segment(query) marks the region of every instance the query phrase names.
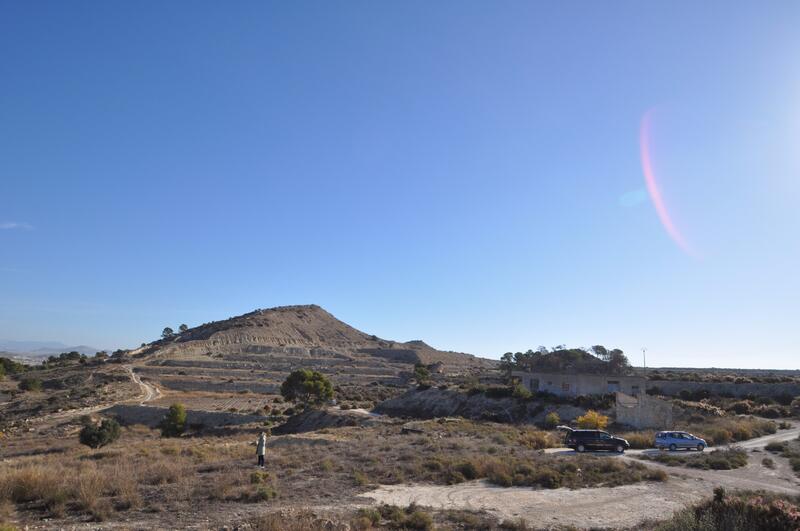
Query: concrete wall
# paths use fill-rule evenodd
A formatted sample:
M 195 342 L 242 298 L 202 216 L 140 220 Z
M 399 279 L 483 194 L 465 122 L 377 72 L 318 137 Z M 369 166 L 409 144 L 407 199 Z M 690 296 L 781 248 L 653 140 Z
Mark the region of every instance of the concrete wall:
M 616 393 L 616 405 L 615 410 L 617 423 L 624 424 L 640 429 L 646 428 L 663 429 L 670 429 L 674 427 L 674 418 L 673 405 L 668 401 L 645 395 L 633 396 L 622 393 Z
M 572 396 L 604 394 L 620 391 L 632 395 L 637 395 L 645 391 L 645 378 L 638 376 L 630 376 L 582 374 L 533 373 L 518 371 L 514 371 L 513 376 L 519 378 L 523 385 L 533 392 L 543 391 L 552 393 L 559 396 Z
M 652 380 L 647 383 L 648 388 L 658 387 L 665 396 L 678 396 L 681 390 L 693 391 L 698 390 L 707 390 L 714 394 L 727 393 L 737 397 L 741 397 L 750 394 L 761 396 L 775 397 L 785 394 L 793 396 L 800 396 L 800 383 L 776 383 L 772 384 L 762 383 L 742 383 L 738 384 L 731 382 L 712 383 L 672 380 Z

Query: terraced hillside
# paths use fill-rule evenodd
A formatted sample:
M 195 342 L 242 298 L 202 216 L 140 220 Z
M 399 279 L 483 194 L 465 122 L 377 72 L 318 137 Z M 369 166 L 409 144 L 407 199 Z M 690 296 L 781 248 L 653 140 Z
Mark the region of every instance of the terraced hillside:
M 276 395 L 280 384 L 293 369 L 304 368 L 317 370 L 329 376 L 337 387 L 337 399 L 360 405 L 387 398 L 405 387 L 416 363 L 425 364 L 440 372 L 458 375 L 468 374 L 489 368 L 494 362 L 467 354 L 437 350 L 421 341 L 401 342 L 383 339 L 360 331 L 337 319 L 318 305 L 280 307 L 256 311 L 226 320 L 204 324 L 170 338 L 157 341 L 130 353 L 136 362 L 138 373 L 157 384 L 165 394 L 161 402 L 169 402 L 178 396 L 190 406 L 194 402 L 205 405 L 204 409 L 239 409 L 230 405 L 233 398 L 247 407 L 263 407 L 263 402 L 254 395 Z

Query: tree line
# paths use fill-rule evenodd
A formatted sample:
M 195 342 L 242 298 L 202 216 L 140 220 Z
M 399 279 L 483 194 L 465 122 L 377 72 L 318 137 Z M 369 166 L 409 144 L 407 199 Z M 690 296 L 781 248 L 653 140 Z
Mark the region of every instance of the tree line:
M 500 359 L 500 368 L 510 376 L 511 371 L 518 371 L 561 372 L 567 370 L 603 374 L 623 374 L 630 371 L 632 366 L 622 350 L 617 348 L 609 349 L 601 345 L 595 345 L 588 349 L 582 348 L 568 348 L 564 345 L 559 345 L 550 349 L 541 345 L 537 350 L 528 350 L 524 352 L 506 352 Z

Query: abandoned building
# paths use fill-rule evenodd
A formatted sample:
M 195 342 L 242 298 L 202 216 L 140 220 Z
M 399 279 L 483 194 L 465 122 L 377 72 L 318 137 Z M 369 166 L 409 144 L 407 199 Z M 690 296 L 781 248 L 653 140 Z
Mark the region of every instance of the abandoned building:
M 618 375 L 583 373 L 550 373 L 513 371 L 512 376 L 519 379 L 522 384 L 533 393 L 540 392 L 548 392 L 560 396 L 574 396 L 603 394 L 620 392 L 630 395 L 636 396 L 645 392 L 646 379 L 642 376 L 628 375 Z
M 639 429 L 653 428 L 658 429 L 674 429 L 674 412 L 676 407 L 669 401 L 643 394 L 633 396 L 617 391 L 615 407 L 616 422 Z

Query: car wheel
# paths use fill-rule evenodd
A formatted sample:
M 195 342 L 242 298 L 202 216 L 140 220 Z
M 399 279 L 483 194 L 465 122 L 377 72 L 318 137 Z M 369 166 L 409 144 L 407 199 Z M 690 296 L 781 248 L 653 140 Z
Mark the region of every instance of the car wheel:
M 669 449 L 671 451 L 676 451 L 677 449 L 677 448 L 676 444 L 672 443 L 674 444 L 670 444 Z
M 581 453 L 585 452 L 585 448 L 583 444 L 577 446 L 577 450 L 580 454 Z
M 620 454 L 624 453 L 624 447 L 621 445 L 617 445 L 616 448 L 617 453 L 621 453 Z
M 699 452 L 703 452 L 705 447 L 705 446 L 701 443 L 697 445 L 697 449 Z

